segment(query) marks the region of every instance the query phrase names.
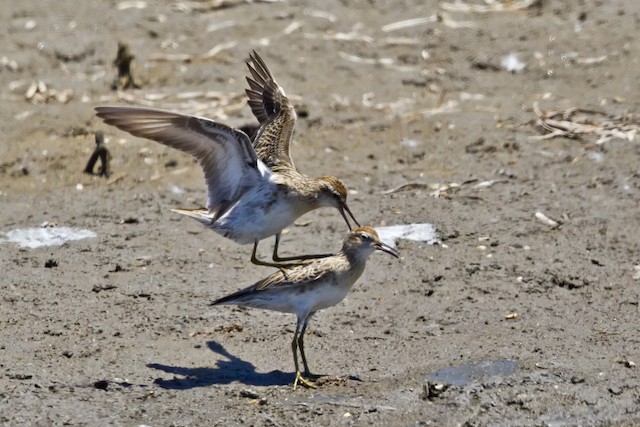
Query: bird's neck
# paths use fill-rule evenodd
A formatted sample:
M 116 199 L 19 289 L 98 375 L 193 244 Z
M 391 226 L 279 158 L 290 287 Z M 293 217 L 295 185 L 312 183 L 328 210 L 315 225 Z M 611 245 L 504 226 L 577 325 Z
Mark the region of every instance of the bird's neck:
M 341 252 L 342 256 L 346 259 L 352 268 L 358 268 L 363 270 L 367 260 L 370 254 L 366 252 L 360 250 L 356 250 L 348 248 L 344 248 Z
M 313 178 L 294 172 L 297 176 L 287 176 L 288 180 L 295 182 L 295 184 L 290 186 L 289 191 L 289 195 L 303 204 L 307 208 L 307 212 L 322 207 L 324 207 L 322 203 L 323 198 L 321 196 L 324 190 L 324 184 L 322 180 L 317 178 Z
M 342 261 L 341 265 L 343 266 L 338 273 L 342 275 L 342 280 L 350 286 L 354 284 L 364 271 L 366 263 L 366 257 L 347 251 L 341 251 L 335 255 L 335 256 Z

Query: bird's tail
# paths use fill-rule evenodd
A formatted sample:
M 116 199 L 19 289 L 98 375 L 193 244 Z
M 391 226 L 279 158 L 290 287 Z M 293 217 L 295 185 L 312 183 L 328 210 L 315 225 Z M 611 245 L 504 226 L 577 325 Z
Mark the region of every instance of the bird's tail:
M 172 211 L 180 214 L 185 215 L 198 221 L 204 225 L 211 225 L 214 220 L 215 216 L 215 212 L 213 213 L 209 211 L 209 210 L 205 208 L 189 209 L 181 208 L 176 209 L 172 209 Z

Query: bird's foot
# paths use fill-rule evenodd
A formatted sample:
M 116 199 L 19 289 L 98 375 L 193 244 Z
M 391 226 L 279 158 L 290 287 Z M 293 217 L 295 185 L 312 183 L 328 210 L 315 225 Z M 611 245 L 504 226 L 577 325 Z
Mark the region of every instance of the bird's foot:
M 298 384 L 300 384 L 306 387 L 310 388 L 317 389 L 317 385 L 316 385 L 311 381 L 305 378 L 300 371 L 296 371 L 296 377 L 293 386 L 293 387 L 294 392 L 297 388 Z
M 260 260 L 256 258 L 252 258 L 251 261 L 254 265 L 270 267 L 274 267 L 279 269 L 283 272 L 283 269 L 287 269 L 299 266 L 305 264 L 303 261 L 299 262 L 289 262 L 285 263 L 281 262 L 269 262 Z
M 299 265 L 306 264 L 308 261 L 325 258 L 332 256 L 334 254 L 321 254 L 303 255 L 288 257 L 282 257 L 276 254 L 274 254 L 272 258 L 275 262 L 281 263 L 290 262 L 295 265 Z
M 282 267 L 280 267 L 279 270 L 282 274 L 285 280 L 289 280 L 289 277 L 286 272 L 286 269 Z

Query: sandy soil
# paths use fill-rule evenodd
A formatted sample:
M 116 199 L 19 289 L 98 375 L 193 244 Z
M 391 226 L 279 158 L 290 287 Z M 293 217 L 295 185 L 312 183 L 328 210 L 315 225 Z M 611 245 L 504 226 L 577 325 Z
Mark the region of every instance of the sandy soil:
M 1 96 L 0 233 L 47 223 L 95 231 L 97 237 L 36 249 L 0 244 L 0 422 L 4 425 L 451 425 L 635 425 L 640 422 L 639 360 L 640 144 L 619 138 L 596 145 L 597 136 L 536 140 L 534 102 L 544 111 L 576 107 L 600 111 L 611 117 L 638 112 L 640 1 L 544 0 L 527 10 L 484 13 L 451 12 L 436 1 L 351 1 L 254 3 L 228 2 L 224 9 L 188 9 L 207 2 L 27 1 L 2 3 L 0 90 Z M 96 105 L 136 103 L 200 114 L 240 126 L 256 124 L 242 94 L 249 50 L 258 49 L 301 112 L 293 152 L 298 168 L 311 175 L 336 174 L 351 187 L 350 206 L 360 221 L 373 226 L 433 222 L 442 238 L 441 246 L 400 240 L 401 261 L 375 254 L 346 301 L 317 315 L 306 340 L 312 368 L 334 376 L 317 388 L 292 391 L 293 369 L 289 346 L 295 321 L 292 315 L 207 305 L 214 299 L 248 285 L 272 272 L 249 264 L 250 246 L 239 246 L 170 211 L 174 207 L 196 207 L 204 203 L 204 185 L 199 168 L 188 156 L 105 126 L 92 113 Z M 286 233 L 281 249 L 289 253 L 338 250 L 346 227 L 333 209 L 310 213 Z M 127 41 L 135 55 L 134 72 L 141 89 L 118 93 L 109 89 L 116 74 L 112 64 L 119 40 Z M 104 130 L 113 159 L 110 179 L 82 173 L 98 130 Z M 389 23 L 440 13 L 440 19 L 394 31 L 382 30 Z M 501 67 L 501 59 L 512 52 L 527 68 L 512 74 Z M 43 92 L 24 99 L 33 81 L 43 81 Z M 539 211 L 560 224 L 552 227 L 533 216 Z M 201 58 L 217 45 L 227 48 L 208 59 Z M 174 60 L 182 54 L 195 55 L 189 62 Z M 383 193 L 407 183 L 416 184 L 388 194 Z M 261 246 L 266 257 L 271 241 Z

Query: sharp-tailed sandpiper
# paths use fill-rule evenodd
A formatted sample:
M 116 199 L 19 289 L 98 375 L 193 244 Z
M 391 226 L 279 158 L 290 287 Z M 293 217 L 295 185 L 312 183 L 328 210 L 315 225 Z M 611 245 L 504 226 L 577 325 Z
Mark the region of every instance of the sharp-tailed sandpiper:
M 362 273 L 369 255 L 377 250 L 387 252 L 395 257 L 399 255 L 397 251 L 381 242 L 375 230 L 370 227 L 359 227 L 348 234 L 340 251 L 334 255 L 320 259 L 307 261 L 303 264 L 273 274 L 249 287 L 219 299 L 211 305 L 232 305 L 245 306 L 297 314 L 297 323 L 292 343 L 292 348 L 296 373 L 294 390 L 299 383 L 311 387 L 315 386 L 310 380 L 316 377 L 310 372 L 304 349 L 304 335 L 310 318 L 319 310 L 333 306 L 342 301 Z M 305 374 L 300 373 L 297 349 L 301 354 Z
M 220 234 L 240 244 L 254 243 L 251 261 L 257 265 L 288 266 L 281 262 L 321 258 L 329 255 L 304 255 L 293 257 L 282 257 L 277 254 L 282 230 L 304 214 L 317 208 L 331 207 L 338 208 L 351 231 L 350 218 L 359 226 L 347 205 L 347 188 L 341 181 L 333 176 L 309 177 L 297 171 L 288 153 L 296 116 L 294 109 L 281 87 L 275 81 L 261 58 L 255 52 L 251 57 L 253 65 L 248 63 L 252 78 L 247 78 L 251 89 L 247 90 L 250 106 L 262 125 L 252 143 L 248 136 L 242 131 L 208 119 L 162 110 L 142 107 L 120 106 L 96 107 L 97 115 L 107 123 L 138 137 L 147 138 L 190 154 L 196 158 L 204 172 L 208 193 L 206 208 L 192 209 L 173 209 L 178 213 L 191 217 Z M 275 263 L 262 261 L 257 258 L 258 241 L 276 235 L 272 258 Z

